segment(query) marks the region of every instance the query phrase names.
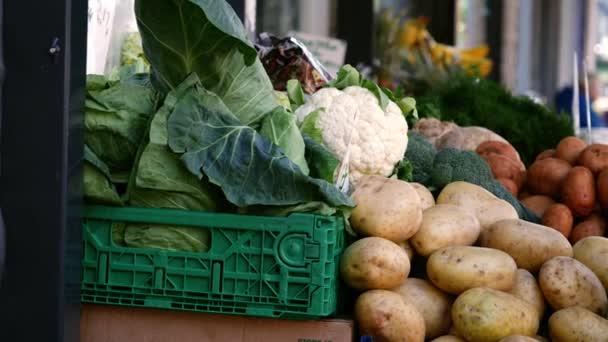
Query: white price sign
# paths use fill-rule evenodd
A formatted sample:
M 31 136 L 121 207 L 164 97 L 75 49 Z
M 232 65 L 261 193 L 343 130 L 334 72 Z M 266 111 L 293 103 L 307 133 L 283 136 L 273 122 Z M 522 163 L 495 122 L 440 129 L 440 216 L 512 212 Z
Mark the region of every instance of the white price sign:
M 347 45 L 345 41 L 333 38 L 315 35 L 299 32 L 289 32 L 287 36 L 291 36 L 302 42 L 319 61 L 331 75 L 333 77 L 335 77 L 339 69 L 344 63 L 345 56 Z

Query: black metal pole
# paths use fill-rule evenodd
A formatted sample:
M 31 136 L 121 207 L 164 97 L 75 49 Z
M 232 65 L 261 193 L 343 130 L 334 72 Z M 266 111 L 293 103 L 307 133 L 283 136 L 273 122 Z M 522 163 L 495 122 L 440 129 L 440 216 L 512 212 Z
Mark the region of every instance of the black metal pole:
M 82 227 L 79 212 L 80 203 L 83 117 L 86 50 L 87 1 L 67 0 L 49 0 L 32 3 L 24 1 L 4 1 L 3 40 L 6 79 L 3 87 L 1 152 L 0 202 L 6 225 L 6 263 L 0 291 L 0 341 L 78 341 L 79 337 L 80 232 Z

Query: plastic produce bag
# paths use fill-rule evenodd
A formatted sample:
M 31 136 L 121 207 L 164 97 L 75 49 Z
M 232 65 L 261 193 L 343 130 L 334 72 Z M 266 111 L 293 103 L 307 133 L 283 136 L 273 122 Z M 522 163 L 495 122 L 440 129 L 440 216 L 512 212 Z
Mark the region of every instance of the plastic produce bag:
M 285 91 L 287 83 L 290 79 L 298 79 L 306 93 L 311 94 L 323 86 L 331 79 L 330 75 L 319 61 L 310 52 L 303 43 L 293 37 L 279 38 L 267 33 L 261 33 L 255 45 L 260 59 L 273 84 L 275 90 L 281 91 Z

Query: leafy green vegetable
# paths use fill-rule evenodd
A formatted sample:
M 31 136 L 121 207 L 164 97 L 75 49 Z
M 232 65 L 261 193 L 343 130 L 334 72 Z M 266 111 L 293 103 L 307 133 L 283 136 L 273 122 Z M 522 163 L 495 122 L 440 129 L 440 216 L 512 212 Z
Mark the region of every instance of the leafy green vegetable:
M 321 143 L 307 135 L 304 135 L 304 140 L 306 147 L 306 157 L 310 170 L 310 176 L 314 178 L 319 178 L 333 184 L 335 180 L 334 178 L 335 172 L 341 162 Z
M 280 147 L 285 155 L 298 166 L 305 175 L 309 175 L 309 170 L 305 156 L 305 144 L 296 122 L 296 118 L 294 114 L 286 111 L 283 107 L 276 107 L 271 113 L 267 114 L 262 122 L 260 130 L 260 134 L 267 138 L 274 144 Z
M 373 93 L 378 99 L 380 107 L 384 110 L 385 110 L 388 105 L 390 100 L 385 91 L 382 90 L 376 83 L 369 80 L 362 80 L 361 85 L 362 87 L 367 89 Z
M 128 172 L 131 168 L 140 143 L 146 129 L 146 125 L 150 116 L 154 113 L 157 101 L 156 92 L 150 87 L 129 79 L 112 82 L 100 76 L 89 76 L 87 80 L 87 95 L 85 105 L 85 142 L 94 154 L 108 166 L 113 179 L 116 174 Z
M 421 116 L 426 117 L 433 116 L 445 121 L 452 121 L 461 126 L 480 126 L 485 127 L 506 138 L 518 151 L 524 163 L 529 165 L 538 153 L 555 147 L 562 138 L 574 134 L 569 116 L 556 113 L 526 97 L 515 96 L 503 86 L 490 80 L 462 76 L 453 78 L 446 82 L 437 84 L 428 90 L 424 96 L 417 98 L 418 106 Z
M 251 127 L 245 126 L 223 105 L 215 95 L 201 87 L 191 87 L 176 102 L 168 121 L 169 145 L 174 152 L 182 154 L 182 159 L 188 169 L 198 177 L 208 176 L 211 182 L 220 186 L 228 200 L 239 207 L 254 205 L 294 205 L 307 202 L 322 201 L 334 207 L 354 206 L 352 200 L 326 181 L 306 176 L 276 145 L 272 144 Z
M 124 205 L 116 189 L 110 180 L 110 173 L 108 168 L 85 144 L 85 148 L 84 179 L 84 196 L 86 200 L 92 203 L 111 205 Z
M 134 174 L 129 185 L 129 200 L 132 205 L 146 207 L 169 208 L 204 211 L 216 211 L 220 202 L 217 190 L 203 178 L 199 178 L 191 174 L 183 165 L 178 155 L 174 154 L 168 147 L 167 119 L 174 105 L 183 94 L 188 90 L 191 83 L 184 83 L 183 87 L 178 87 L 172 92 L 168 94 L 164 104 L 151 120 L 148 133 L 148 139 L 142 147 L 141 153 L 138 158 Z
M 149 65 L 146 60 L 143 50 L 141 36 L 138 32 L 132 32 L 127 35 L 124 41 L 121 48 L 121 52 L 120 61 L 121 65 L 131 65 L 136 64 L 144 66 L 144 70 L 142 72 L 149 72 Z
M 362 81 L 360 73 L 353 67 L 347 64 L 341 67 L 337 74 L 335 79 L 331 81 L 326 85 L 329 87 L 333 87 L 341 90 L 350 86 L 360 86 Z
M 309 202 L 297 205 L 284 207 L 282 206 L 252 206 L 240 209 L 239 212 L 243 214 L 270 216 L 278 216 L 283 217 L 288 216 L 293 213 L 306 213 L 327 216 L 331 216 L 337 213 L 337 209 L 330 206 L 322 202 Z
M 135 0 L 135 11 L 145 53 L 152 67 L 155 85 L 165 92 L 175 88 L 192 73 L 196 73 L 205 88 L 219 96 L 230 110 L 244 125 L 256 125 L 265 115 L 279 105 L 274 95 L 274 90 L 269 78 L 257 56 L 257 52 L 247 38 L 246 32 L 240 20 L 226 1 L 177 0 Z
M 405 159 L 402 159 L 396 167 L 395 174 L 396 175 L 398 179 L 403 180 L 408 182 L 412 182 L 414 178 L 413 173 L 414 173 L 414 169 L 412 164 L 409 160 Z
M 300 124 L 300 130 L 302 134 L 307 135 L 311 138 L 319 143 L 323 143 L 322 133 L 320 129 L 316 127 L 316 123 L 320 115 L 324 108 L 319 108 L 309 113 Z
M 300 83 L 297 79 L 292 79 L 287 82 L 286 90 L 291 104 L 291 109 L 295 111 L 297 108 L 305 103 L 305 95 Z
M 276 91 L 275 89 L 274 93 L 279 105 L 288 110 L 291 110 L 291 105 L 290 100 L 286 92 L 280 91 Z
M 125 226 L 124 235 L 124 243 L 131 247 L 139 247 L 163 249 L 175 251 L 198 252 L 204 252 L 208 250 L 210 246 L 210 235 L 208 230 L 195 227 L 171 227 L 155 225 L 137 224 L 129 224 Z

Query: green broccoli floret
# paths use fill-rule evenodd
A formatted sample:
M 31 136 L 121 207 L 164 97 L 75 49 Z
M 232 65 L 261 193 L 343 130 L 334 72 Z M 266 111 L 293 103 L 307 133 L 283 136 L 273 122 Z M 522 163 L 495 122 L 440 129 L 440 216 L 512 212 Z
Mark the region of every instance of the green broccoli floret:
M 513 195 L 494 179 L 492 172 L 485 160 L 475 153 L 471 151 L 463 151 L 452 148 L 447 148 L 438 152 L 433 163 L 433 168 L 431 172 L 431 184 L 438 189 L 441 189 L 450 183 L 457 181 L 463 181 L 480 186 L 491 192 L 496 196 L 510 203 L 516 210 L 520 218 L 528 221 L 538 223 L 540 219 L 533 213 L 519 202 Z
M 412 173 L 412 181 L 426 185 L 430 185 L 431 176 L 431 172 L 433 168 L 433 162 L 437 152 L 434 146 L 422 135 L 416 132 L 410 131 L 408 134 L 408 146 L 404 158 L 407 159 L 413 168 Z

